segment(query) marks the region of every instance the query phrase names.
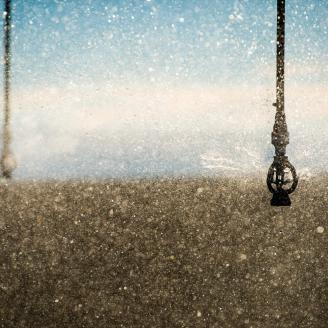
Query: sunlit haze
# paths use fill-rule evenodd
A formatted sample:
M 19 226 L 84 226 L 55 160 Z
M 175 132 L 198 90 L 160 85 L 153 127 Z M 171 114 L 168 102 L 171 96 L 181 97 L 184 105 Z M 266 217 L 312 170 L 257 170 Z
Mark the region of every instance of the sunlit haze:
M 253 175 L 266 170 L 274 153 L 270 137 L 274 120 L 275 82 L 275 58 L 276 8 L 275 1 L 220 0 L 196 1 L 158 1 L 14 1 L 13 18 L 13 73 L 12 122 L 13 150 L 18 161 L 15 178 L 119 177 L 236 174 L 247 172 Z M 327 144 L 328 106 L 328 39 L 328 3 L 319 0 L 305 1 L 290 0 L 287 4 L 286 21 L 286 114 L 290 135 L 289 156 L 302 175 L 310 169 L 323 170 L 328 158 L 323 146 Z

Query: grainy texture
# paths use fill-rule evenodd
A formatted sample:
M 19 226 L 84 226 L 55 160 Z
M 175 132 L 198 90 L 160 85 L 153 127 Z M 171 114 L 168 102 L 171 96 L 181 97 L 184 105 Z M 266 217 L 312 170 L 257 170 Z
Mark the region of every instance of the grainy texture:
M 253 180 L 243 182 L 225 179 L 165 180 L 149 181 L 85 183 L 19 183 L 0 186 L 0 234 L 1 238 L 0 261 L 0 327 L 161 327 L 165 328 L 184 327 L 328 327 L 328 263 L 327 256 L 328 242 L 327 209 L 328 191 L 327 187 L 328 179 L 324 178 L 308 182 L 301 182 L 300 187 L 292 196 L 293 206 L 289 208 L 273 208 L 269 207 L 270 195 L 261 181 Z

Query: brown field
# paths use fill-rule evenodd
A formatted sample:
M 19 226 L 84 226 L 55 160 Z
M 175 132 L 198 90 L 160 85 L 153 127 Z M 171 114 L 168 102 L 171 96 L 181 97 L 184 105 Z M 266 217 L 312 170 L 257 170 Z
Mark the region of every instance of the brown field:
M 293 206 L 289 208 L 273 208 L 269 206 L 270 196 L 263 182 L 255 179 L 243 182 L 231 179 L 159 180 L 155 181 L 109 182 L 14 183 L 0 186 L 0 327 L 126 327 L 172 328 L 177 327 L 260 327 L 328 327 L 328 177 L 307 182 L 302 181 L 298 190 L 292 196 Z

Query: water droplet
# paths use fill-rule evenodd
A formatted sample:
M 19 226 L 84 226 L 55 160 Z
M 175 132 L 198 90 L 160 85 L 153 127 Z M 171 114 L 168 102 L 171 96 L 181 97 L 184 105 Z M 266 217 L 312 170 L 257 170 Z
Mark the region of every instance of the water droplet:
M 317 233 L 318 233 L 322 234 L 324 231 L 324 227 L 320 226 L 318 227 L 317 228 Z

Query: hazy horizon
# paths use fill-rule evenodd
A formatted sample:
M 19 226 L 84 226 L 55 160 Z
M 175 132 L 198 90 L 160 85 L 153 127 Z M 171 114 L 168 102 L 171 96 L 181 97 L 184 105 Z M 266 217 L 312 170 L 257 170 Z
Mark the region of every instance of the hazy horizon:
M 13 151 L 19 163 L 13 177 L 20 179 L 31 178 L 127 177 L 136 176 L 195 175 L 199 174 L 230 175 L 266 171 L 275 152 L 270 139 L 274 119 L 275 83 L 275 52 L 276 8 L 275 1 L 184 1 L 180 0 L 116 1 L 93 1 L 83 0 L 77 4 L 73 1 L 14 1 L 13 24 L 13 82 L 12 117 Z M 286 112 L 291 141 L 286 151 L 298 171 L 324 171 L 328 159 L 324 149 L 327 143 L 328 106 L 328 50 L 327 29 L 328 5 L 318 1 L 303 1 L 289 0 L 287 4 L 286 38 Z

